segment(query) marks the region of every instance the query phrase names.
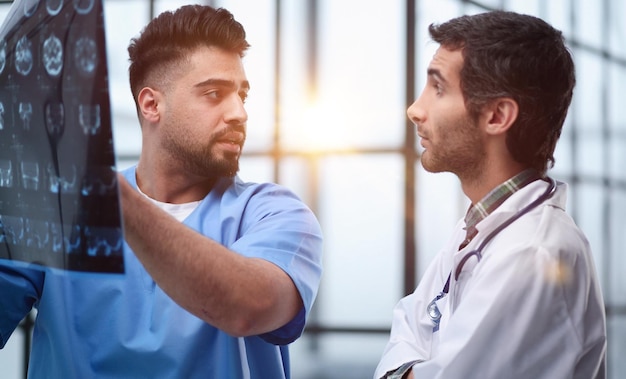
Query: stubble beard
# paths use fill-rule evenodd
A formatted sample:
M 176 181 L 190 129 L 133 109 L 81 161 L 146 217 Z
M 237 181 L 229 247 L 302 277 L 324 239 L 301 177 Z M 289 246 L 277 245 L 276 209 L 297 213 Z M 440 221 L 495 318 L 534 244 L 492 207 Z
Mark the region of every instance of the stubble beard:
M 479 178 L 483 170 L 486 154 L 484 146 L 480 138 L 476 124 L 469 118 L 465 118 L 451 128 L 447 126 L 441 129 L 448 131 L 441 134 L 439 140 L 439 144 L 424 151 L 421 161 L 423 167 L 426 171 L 434 173 L 445 172 L 449 172 L 454 174 L 462 180 L 469 178 Z

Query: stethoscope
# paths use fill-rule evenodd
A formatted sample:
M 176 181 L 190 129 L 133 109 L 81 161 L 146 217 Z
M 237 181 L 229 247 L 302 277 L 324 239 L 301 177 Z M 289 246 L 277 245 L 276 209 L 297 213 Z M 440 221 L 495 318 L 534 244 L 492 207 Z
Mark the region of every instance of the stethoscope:
M 484 239 L 477 248 L 465 254 L 454 271 L 455 281 L 458 279 L 466 262 L 475 255 L 479 263 L 482 258 L 482 252 L 485 247 L 496 235 L 515 221 L 550 198 L 555 193 L 557 185 L 553 178 L 547 177 L 546 179 L 550 185 L 540 196 L 502 223 L 489 234 Z M 442 314 L 439 309 L 436 302 L 446 296 L 449 290 L 450 282 L 452 271 L 451 271 L 442 290 L 427 306 L 427 313 L 434 324 L 433 333 L 438 330 Z

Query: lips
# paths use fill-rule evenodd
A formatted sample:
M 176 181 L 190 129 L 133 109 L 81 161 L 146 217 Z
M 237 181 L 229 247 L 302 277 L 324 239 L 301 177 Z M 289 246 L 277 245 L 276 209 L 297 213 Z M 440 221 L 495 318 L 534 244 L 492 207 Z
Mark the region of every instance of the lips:
M 425 146 L 424 144 L 428 142 L 428 138 L 427 138 L 423 135 L 418 133 L 418 136 L 420 140 L 420 145 L 421 143 L 422 147 L 426 147 Z
M 224 152 L 229 152 L 237 155 L 241 153 L 244 141 L 245 141 L 245 135 L 243 132 L 233 131 L 228 131 L 216 138 L 216 142 Z
M 230 132 L 220 137 L 217 141 L 220 143 L 226 143 L 235 145 L 239 145 L 239 146 L 243 144 L 245 137 L 243 133 L 235 132 Z

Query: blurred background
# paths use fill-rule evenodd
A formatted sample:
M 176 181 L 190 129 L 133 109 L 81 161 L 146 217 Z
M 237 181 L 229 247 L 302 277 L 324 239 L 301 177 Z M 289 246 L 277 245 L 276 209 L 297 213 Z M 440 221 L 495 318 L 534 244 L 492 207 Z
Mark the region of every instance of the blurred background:
M 570 112 L 556 151 L 556 164 L 549 174 L 570 184 L 568 209 L 591 242 L 606 303 L 608 330 L 608 366 L 610 379 L 626 378 L 626 231 L 626 28 L 626 0 L 496 0 L 486 1 L 438 0 L 218 0 L 194 2 L 228 8 L 245 27 L 252 46 L 244 60 L 252 88 L 247 104 L 249 116 L 248 137 L 240 175 L 246 181 L 275 181 L 294 189 L 317 214 L 325 233 L 324 274 L 320 291 L 303 337 L 291 345 L 293 379 L 371 378 L 388 337 L 392 308 L 401 297 L 412 292 L 428 264 L 468 206 L 454 175 L 425 173 L 420 165 L 414 127 L 406 118 L 405 109 L 422 91 L 427 66 L 437 46 L 428 40 L 427 25 L 461 15 L 501 8 L 539 16 L 564 32 L 576 61 L 578 82 Z M 121 169 L 136 162 L 141 147 L 140 132 L 127 80 L 127 44 L 154 15 L 191 2 L 180 0 L 104 0 L 116 164 Z M 30 320 L 26 320 L 0 354 L 0 378 L 22 379 L 28 358 Z M 4 20 L 12 1 L 0 1 L 0 19 Z

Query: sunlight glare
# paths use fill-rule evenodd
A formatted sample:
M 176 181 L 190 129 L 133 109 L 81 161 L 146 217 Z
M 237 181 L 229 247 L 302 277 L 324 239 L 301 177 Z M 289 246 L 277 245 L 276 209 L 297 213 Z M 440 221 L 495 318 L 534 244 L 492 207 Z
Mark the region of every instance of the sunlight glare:
M 348 122 L 344 104 L 316 99 L 309 101 L 302 101 L 298 104 L 297 99 L 285 107 L 283 130 L 284 144 L 291 149 L 312 153 L 331 150 L 346 150 L 351 148 L 352 130 L 359 123 L 352 120 Z

